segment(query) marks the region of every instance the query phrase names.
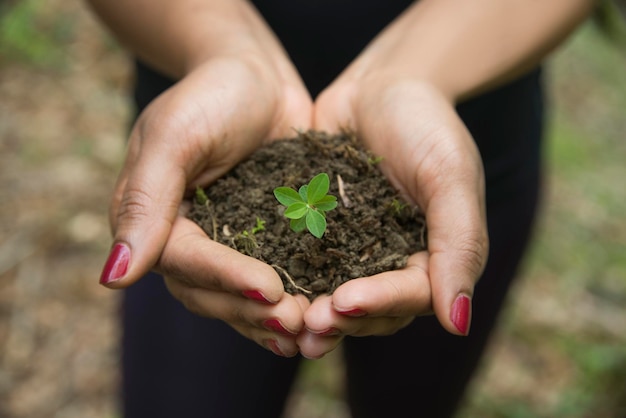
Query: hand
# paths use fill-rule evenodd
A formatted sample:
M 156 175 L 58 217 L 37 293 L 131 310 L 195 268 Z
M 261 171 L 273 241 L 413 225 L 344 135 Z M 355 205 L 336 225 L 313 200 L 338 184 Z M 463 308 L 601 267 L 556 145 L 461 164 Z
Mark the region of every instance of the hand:
M 593 10 L 594 2 L 589 0 L 536 3 L 515 1 L 506 8 L 480 3 L 480 13 L 476 13 L 478 2 L 465 2 L 466 13 L 461 13 L 457 2 L 423 0 L 412 5 L 374 39 L 370 45 L 317 100 L 314 125 L 316 129 L 335 130 L 339 126 L 352 126 L 374 153 L 384 158 L 381 169 L 396 187 L 425 211 L 428 230 L 428 253 L 410 260 L 407 269 L 368 279 L 353 280 L 338 288 L 331 298 L 316 300 L 305 314 L 306 331 L 299 338 L 298 343 L 304 356 L 318 357 L 335 347 L 341 337 L 320 336 L 319 331 L 355 335 L 381 335 L 394 332 L 409 322 L 412 316 L 428 313 L 432 309 L 445 329 L 455 334 L 467 335 L 471 320 L 471 299 L 475 283 L 482 273 L 487 258 L 488 242 L 485 214 L 484 175 L 480 157 L 473 140 L 454 110 L 455 103 L 514 79 L 533 68 Z M 345 310 L 364 314 L 357 318 L 345 318 L 336 314 Z M 536 30 L 530 32 L 525 29 L 531 20 Z M 432 302 L 425 301 L 430 293 Z
M 296 298 L 284 293 L 281 279 L 271 267 L 211 240 L 196 224 L 184 217 L 183 197 L 185 193 L 215 180 L 269 139 L 288 136 L 294 126 L 305 129 L 310 126 L 311 100 L 294 71 L 279 71 L 272 63 L 221 56 L 202 64 L 151 103 L 139 118 L 132 130 L 127 157 L 117 183 L 110 214 L 115 244 L 100 281 L 109 288 L 128 287 L 153 267 L 163 274 L 170 292 L 190 310 L 200 315 L 224 320 L 245 336 L 281 355 L 289 356 L 297 354 L 295 336 L 303 327 L 303 311 L 309 305 L 304 297 Z
M 471 299 L 475 283 L 481 275 L 487 257 L 488 247 L 484 201 L 484 176 L 480 157 L 473 140 L 454 110 L 453 104 L 434 87 L 426 83 L 405 77 L 370 76 L 355 80 L 349 71 L 326 90 L 316 102 L 315 128 L 333 130 L 349 124 L 375 154 L 383 157 L 381 169 L 397 189 L 425 212 L 428 230 L 428 252 L 421 252 L 411 256 L 405 269 L 353 280 L 341 285 L 331 297 L 317 298 L 305 313 L 305 331 L 297 338 L 301 353 L 308 357 L 317 358 L 334 349 L 344 335 L 390 335 L 408 324 L 417 316 L 434 312 L 444 328 L 457 335 L 467 335 L 471 318 Z

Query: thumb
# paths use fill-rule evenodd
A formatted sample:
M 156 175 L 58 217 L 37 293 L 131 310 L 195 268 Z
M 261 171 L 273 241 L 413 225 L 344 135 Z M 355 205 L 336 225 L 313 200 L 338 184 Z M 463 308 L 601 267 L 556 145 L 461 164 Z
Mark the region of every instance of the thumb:
M 130 153 L 117 185 L 110 216 L 114 231 L 114 241 L 100 278 L 100 283 L 111 288 L 120 288 L 130 286 L 155 266 L 165 245 L 182 200 L 185 186 L 185 173 L 181 167 L 175 167 L 171 153 L 154 150 L 152 152 Z M 140 156 L 135 160 L 129 156 L 134 154 Z
M 342 128 L 351 129 L 355 129 L 355 122 L 353 112 L 353 103 L 355 95 L 355 85 L 341 82 L 337 80 L 323 91 L 319 95 L 315 102 L 314 111 L 314 128 L 318 130 L 332 133 L 336 132 Z
M 446 193 L 445 196 L 440 196 L 432 200 L 429 213 L 434 214 L 428 222 L 430 259 L 429 268 L 431 280 L 433 309 L 443 327 L 453 334 L 468 335 L 471 322 L 471 303 L 475 285 L 483 271 L 488 252 L 488 239 L 483 206 L 479 200 L 464 196 L 457 196 L 453 193 Z

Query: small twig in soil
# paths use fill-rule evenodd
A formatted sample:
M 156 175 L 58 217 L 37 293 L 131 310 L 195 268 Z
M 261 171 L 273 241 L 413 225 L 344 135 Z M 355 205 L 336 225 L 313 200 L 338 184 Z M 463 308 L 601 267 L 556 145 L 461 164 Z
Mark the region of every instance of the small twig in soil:
M 311 291 L 301 287 L 297 285 L 293 279 L 285 269 L 275 264 L 271 264 L 272 267 L 276 269 L 280 272 L 284 274 L 287 279 L 297 290 L 302 292 L 306 294 L 312 294 L 312 292 Z
M 349 208 L 352 206 L 352 203 L 345 193 L 345 186 L 342 178 L 341 175 L 337 174 L 337 178 L 339 193 L 341 199 L 344 207 Z
M 218 237 L 217 226 L 217 222 L 213 214 L 210 210 L 207 210 L 208 214 L 209 214 L 212 225 L 212 239 L 217 242 Z M 206 201 L 205 205 L 208 209 L 210 202 L 211 201 Z
M 372 253 L 372 248 L 370 247 L 362 254 L 359 260 L 359 262 L 363 262 L 369 259 Z
M 351 257 L 345 252 L 335 248 L 327 248 L 326 251 L 326 253 L 333 256 L 337 258 L 348 259 Z
M 197 186 L 195 192 L 195 201 L 199 204 L 204 206 L 208 215 L 210 218 L 212 226 L 212 239 L 216 242 L 218 237 L 217 230 L 217 223 L 210 208 L 211 202 L 206 193 L 200 186 Z M 204 224 L 203 222 L 202 227 L 208 235 L 208 231 L 204 228 Z

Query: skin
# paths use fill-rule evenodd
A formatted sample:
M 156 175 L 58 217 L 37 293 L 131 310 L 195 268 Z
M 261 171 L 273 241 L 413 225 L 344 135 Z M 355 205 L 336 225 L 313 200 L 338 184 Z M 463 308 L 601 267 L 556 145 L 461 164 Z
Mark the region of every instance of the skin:
M 451 317 L 452 306 L 461 295 L 470 298 L 486 262 L 488 251 L 482 162 L 474 142 L 453 108 L 458 102 L 511 80 L 532 68 L 587 17 L 594 3 L 589 0 L 556 0 L 548 2 L 521 0 L 472 0 L 461 4 L 448 0 L 424 0 L 412 6 L 376 38 L 348 68 L 313 102 L 277 40 L 250 4 L 241 0 L 150 0 L 90 0 L 95 11 L 129 49 L 158 70 L 181 81 L 160 96 L 141 114 L 130 136 L 127 157 L 117 183 L 110 213 L 114 241 L 130 250 L 130 262 L 124 275 L 105 285 L 111 288 L 128 287 L 153 268 L 163 274 L 170 292 L 195 314 L 224 320 L 243 335 L 280 355 L 318 358 L 334 349 L 345 335 L 390 335 L 409 324 L 416 316 L 434 314 L 447 331 L 461 335 Z M 184 193 L 212 182 L 255 149 L 273 139 L 292 135 L 292 128 L 332 130 L 348 125 L 355 129 L 375 154 L 382 156 L 381 170 L 404 195 L 425 210 L 429 233 L 429 250 L 411 256 L 405 269 L 347 282 L 331 296 L 317 298 L 313 303 L 283 293 L 281 280 L 271 267 L 210 240 L 195 224 L 184 218 Z M 246 291 L 259 292 L 269 303 L 262 303 L 243 296 Z M 279 332 L 266 324 L 268 319 L 284 328 Z M 344 313 L 357 309 L 365 313 L 357 317 Z

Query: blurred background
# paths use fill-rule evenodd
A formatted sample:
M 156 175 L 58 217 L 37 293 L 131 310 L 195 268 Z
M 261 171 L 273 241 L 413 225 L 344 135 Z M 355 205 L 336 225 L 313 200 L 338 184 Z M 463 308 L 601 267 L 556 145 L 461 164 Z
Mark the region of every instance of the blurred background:
M 110 193 L 121 161 L 131 108 L 128 99 L 130 70 L 128 58 L 79 1 L 31 0 L 0 3 L 0 418 L 119 418 L 116 397 L 119 379 L 117 308 L 119 295 L 96 284 L 110 244 L 106 210 Z M 459 417 L 626 417 L 626 45 L 614 45 L 590 21 L 550 57 L 546 69 L 550 107 L 547 145 L 546 192 L 534 241 L 520 278 L 510 296 L 508 306 Z M 316 362 L 306 362 L 290 402 L 287 418 L 347 418 L 341 395 L 342 376 L 337 353 Z

